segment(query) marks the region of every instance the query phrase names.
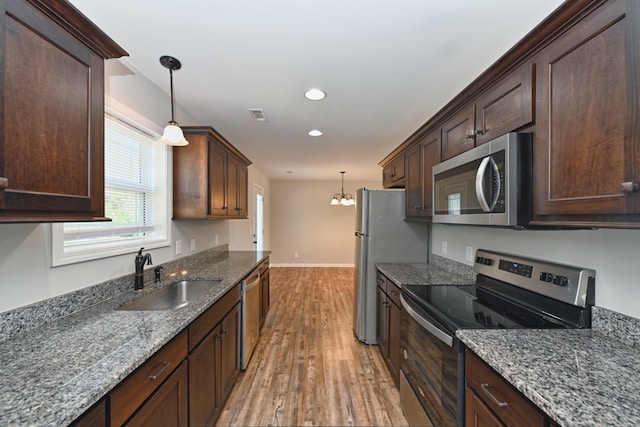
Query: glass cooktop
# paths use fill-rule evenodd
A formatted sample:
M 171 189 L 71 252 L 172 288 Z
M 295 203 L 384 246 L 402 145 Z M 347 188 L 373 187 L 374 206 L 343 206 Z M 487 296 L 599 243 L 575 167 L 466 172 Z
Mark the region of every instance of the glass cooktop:
M 404 285 L 402 289 L 404 294 L 409 296 L 423 311 L 453 331 L 457 329 L 492 329 L 503 328 L 507 329 L 528 328 L 567 328 L 566 324 L 550 316 L 542 310 L 537 312 L 532 308 L 475 285 L 458 286 L 454 285 Z

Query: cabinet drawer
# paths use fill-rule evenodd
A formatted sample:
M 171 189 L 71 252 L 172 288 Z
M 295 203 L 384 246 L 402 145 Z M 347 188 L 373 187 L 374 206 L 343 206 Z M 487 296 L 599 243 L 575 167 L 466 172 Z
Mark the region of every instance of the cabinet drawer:
M 389 298 L 399 307 L 401 307 L 400 294 L 400 288 L 394 283 L 387 279 L 386 282 L 386 293 Z
M 111 425 L 118 426 L 122 425 L 180 364 L 187 357 L 187 333 L 183 331 L 156 353 L 114 389 L 110 395 Z
M 530 401 L 503 378 L 473 353 L 466 350 L 466 383 L 499 418 L 508 426 L 520 426 L 524 427 L 545 425 L 545 415 Z
M 212 306 L 191 323 L 188 329 L 189 347 L 189 351 L 192 351 L 197 345 L 222 319 L 240 300 L 241 294 L 240 283 L 231 289 L 220 299 Z

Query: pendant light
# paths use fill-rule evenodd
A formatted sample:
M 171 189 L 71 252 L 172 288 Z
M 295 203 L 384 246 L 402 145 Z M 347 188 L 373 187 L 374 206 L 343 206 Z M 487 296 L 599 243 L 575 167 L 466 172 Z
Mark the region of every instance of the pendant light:
M 185 138 L 183 132 L 174 119 L 174 101 L 173 78 L 173 71 L 181 69 L 181 62 L 176 58 L 169 56 L 160 56 L 160 62 L 164 67 L 169 69 L 170 73 L 170 85 L 171 107 L 171 121 L 165 126 L 163 134 L 159 141 L 162 143 L 173 146 L 184 146 L 188 145 L 188 142 Z
M 344 194 L 344 177 L 345 171 L 341 171 L 342 178 L 342 182 L 341 193 L 336 193 L 331 200 L 330 204 L 332 205 L 351 206 L 355 205 L 355 201 L 352 195 L 348 193 Z

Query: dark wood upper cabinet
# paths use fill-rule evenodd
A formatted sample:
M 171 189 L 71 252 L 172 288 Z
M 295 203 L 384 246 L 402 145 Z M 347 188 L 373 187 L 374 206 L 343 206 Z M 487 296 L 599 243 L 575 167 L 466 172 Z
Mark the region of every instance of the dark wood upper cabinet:
M 104 60 L 128 54 L 67 2 L 50 0 L 15 0 L 1 3 L 2 19 L 0 26 L 0 66 L 2 82 L 0 86 L 0 222 L 39 222 L 100 220 L 104 215 Z
M 636 1 L 613 0 L 601 5 L 540 52 L 538 60 L 542 71 L 538 78 L 538 110 L 534 146 L 534 174 L 536 183 L 534 187 L 534 215 L 536 223 L 596 226 L 609 225 L 614 221 L 625 227 L 627 221 L 638 221 L 638 214 L 640 210 L 640 195 L 637 188 L 640 181 L 640 112 L 638 101 L 640 90 L 640 50 L 640 6 Z
M 479 145 L 505 134 L 519 129 L 534 122 L 534 93 L 535 63 L 527 63 L 509 74 L 480 96 L 476 102 L 475 137 L 475 144 Z
M 447 120 L 442 127 L 442 161 L 446 160 L 472 148 L 475 146 L 475 105 L 473 104 L 467 106 Z
M 414 220 L 430 220 L 433 214 L 432 195 L 432 167 L 440 162 L 441 156 L 441 141 L 440 130 L 438 129 L 423 137 L 406 152 L 406 208 L 405 215 L 407 219 Z
M 202 127 L 186 126 L 182 128 L 189 145 L 173 148 L 173 219 L 235 219 L 248 218 L 248 166 L 252 163 L 211 126 Z
M 405 157 L 401 155 L 391 160 L 387 165 L 383 165 L 383 188 L 401 188 L 405 187 Z

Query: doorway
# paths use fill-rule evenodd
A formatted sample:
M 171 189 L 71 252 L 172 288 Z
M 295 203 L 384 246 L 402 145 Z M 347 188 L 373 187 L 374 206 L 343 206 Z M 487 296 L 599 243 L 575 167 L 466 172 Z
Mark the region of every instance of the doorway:
M 253 251 L 260 251 L 264 250 L 264 189 L 254 183 L 253 188 L 253 200 L 254 206 L 253 213 Z

